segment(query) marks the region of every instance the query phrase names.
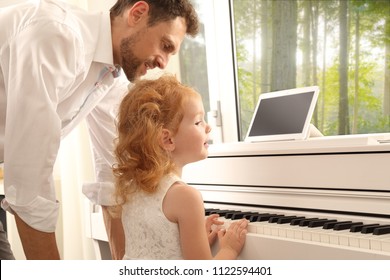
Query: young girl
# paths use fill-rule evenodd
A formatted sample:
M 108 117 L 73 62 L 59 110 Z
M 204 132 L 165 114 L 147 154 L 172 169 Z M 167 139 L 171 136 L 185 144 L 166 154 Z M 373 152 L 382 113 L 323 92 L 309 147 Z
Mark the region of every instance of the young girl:
M 248 221 L 242 220 L 232 223 L 227 230 L 221 229 L 216 214 L 205 220 L 203 200 L 199 191 L 181 181 L 182 168 L 189 163 L 205 159 L 208 154 L 208 136 L 211 129 L 204 119 L 204 110 L 201 96 L 192 89 L 179 83 L 174 77 L 164 76 L 156 80 L 142 80 L 136 83 L 121 103 L 118 122 L 118 137 L 115 153 L 118 164 L 113 168 L 116 179 L 116 195 L 122 207 L 122 220 L 126 241 L 124 259 L 212 259 L 210 246 L 218 235 L 219 249 L 214 259 L 236 259 L 243 246 L 246 238 Z M 216 225 L 212 231 L 212 224 Z

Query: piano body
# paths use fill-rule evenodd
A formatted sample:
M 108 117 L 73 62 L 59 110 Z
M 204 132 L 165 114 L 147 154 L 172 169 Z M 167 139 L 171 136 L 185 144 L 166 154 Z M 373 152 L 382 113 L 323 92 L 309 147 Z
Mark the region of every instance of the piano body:
M 314 227 L 291 225 L 292 216 L 319 219 L 335 220 L 339 222 L 349 221 L 366 225 L 376 224 L 390 226 L 390 144 L 383 140 L 390 135 L 366 135 L 325 137 L 299 141 L 252 143 L 236 143 L 210 146 L 208 159 L 187 166 L 183 175 L 183 180 L 202 191 L 206 209 L 232 210 L 245 212 L 266 213 L 285 216 L 279 225 L 274 217 L 272 224 L 269 220 L 250 223 L 246 244 L 240 256 L 241 259 L 390 259 L 390 231 L 386 234 L 376 235 L 372 233 L 350 232 L 350 229 L 338 230 L 320 228 L 321 222 L 311 223 Z
M 309 139 L 304 141 L 291 141 L 252 143 L 231 143 L 210 145 L 208 159 L 187 165 L 183 172 L 183 180 L 201 191 L 205 204 L 206 214 L 219 211 L 227 226 L 231 221 L 231 217 L 227 218 L 222 210 L 239 211 L 235 218 L 245 217 L 253 220 L 249 225 L 246 243 L 239 258 L 244 259 L 390 259 L 390 134 L 333 136 Z M 102 234 L 94 236 L 92 229 L 92 238 L 103 240 Z M 266 213 L 273 217 L 262 220 Z M 326 222 L 329 229 L 324 228 Z M 357 232 L 351 232 L 351 227 Z M 96 215 L 95 221 L 100 220 Z

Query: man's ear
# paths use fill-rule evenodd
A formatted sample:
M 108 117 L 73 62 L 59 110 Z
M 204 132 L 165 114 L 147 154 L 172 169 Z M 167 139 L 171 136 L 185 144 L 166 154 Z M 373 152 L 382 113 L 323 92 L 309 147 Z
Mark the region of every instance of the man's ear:
M 130 26 L 134 26 L 144 18 L 145 18 L 148 16 L 149 8 L 149 4 L 144 1 L 138 1 L 129 9 L 128 14 L 128 23 Z
M 161 140 L 160 142 L 162 146 L 166 151 L 170 151 L 171 152 L 175 149 L 175 145 L 173 140 L 171 132 L 167 129 L 163 129 L 162 131 Z

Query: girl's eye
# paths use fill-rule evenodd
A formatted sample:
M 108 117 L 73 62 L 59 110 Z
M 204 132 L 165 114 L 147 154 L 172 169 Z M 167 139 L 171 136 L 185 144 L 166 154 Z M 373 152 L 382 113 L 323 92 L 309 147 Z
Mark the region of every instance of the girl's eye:
M 202 122 L 203 121 L 199 121 L 194 124 L 196 125 L 200 125 Z

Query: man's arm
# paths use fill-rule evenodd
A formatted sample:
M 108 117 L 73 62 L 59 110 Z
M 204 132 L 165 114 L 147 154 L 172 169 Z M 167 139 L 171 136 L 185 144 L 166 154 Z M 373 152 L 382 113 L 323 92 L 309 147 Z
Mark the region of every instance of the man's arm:
M 112 217 L 109 211 L 109 207 L 105 206 L 102 206 L 103 214 L 104 221 L 109 242 L 111 254 L 113 260 L 122 260 L 125 252 L 125 239 L 120 215 L 119 217 Z
M 83 61 L 77 53 L 82 53 L 79 38 L 74 35 L 74 30 L 63 24 L 39 16 L 35 19 L 26 19 L 26 23 L 21 23 L 22 28 L 15 28 L 5 46 L 2 55 L 7 62 L 4 74 L 7 95 L 7 110 L 4 158 L 4 182 L 6 209 L 15 214 L 15 219 L 22 245 L 27 259 L 60 259 L 54 233 L 58 217 L 59 204 L 56 199 L 52 175 L 53 168 L 60 144 L 62 123 L 57 110 L 58 102 L 68 94 L 68 90 L 82 68 L 79 61 Z M 18 24 L 19 19 L 15 18 L 9 21 Z M 33 7 L 34 14 L 39 13 Z M 23 17 L 30 13 L 25 12 Z
M 114 140 L 117 136 L 115 123 L 115 119 L 117 115 L 117 109 L 122 98 L 127 92 L 127 86 L 129 82 L 128 82 L 124 76 L 117 78 L 113 87 L 102 100 L 86 118 L 89 130 L 92 148 L 93 152 L 94 166 L 97 182 L 96 187 L 92 187 L 88 189 L 89 194 L 85 195 L 95 204 L 102 205 L 104 222 L 111 250 L 112 259 L 122 259 L 125 251 L 125 246 L 124 235 L 120 215 L 117 217 L 112 217 L 109 211 L 110 207 L 116 204 L 114 194 L 114 177 L 112 171 L 112 167 L 115 161 L 113 152 L 114 148 Z M 83 188 L 84 195 L 86 189 Z
M 31 260 L 59 260 L 60 258 L 56 242 L 55 233 L 48 233 L 39 231 L 32 228 L 19 218 L 17 214 L 14 214 L 16 223 L 21 240 L 23 246 L 26 259 Z

